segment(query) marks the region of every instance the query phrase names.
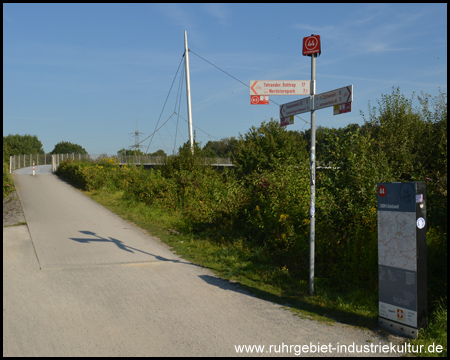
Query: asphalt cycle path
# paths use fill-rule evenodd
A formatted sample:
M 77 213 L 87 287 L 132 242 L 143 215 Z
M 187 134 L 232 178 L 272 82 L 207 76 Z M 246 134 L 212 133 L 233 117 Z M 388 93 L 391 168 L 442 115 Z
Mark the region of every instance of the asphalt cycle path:
M 218 278 L 208 270 L 180 258 L 158 241 L 95 202 L 51 173 L 49 166 L 36 166 L 36 176 L 32 176 L 30 169 L 15 172 L 14 180 L 28 225 L 3 228 L 3 356 L 213 356 L 262 355 L 266 356 L 293 355 L 300 350 L 299 345 L 324 345 L 330 347 L 349 345 L 390 344 L 389 340 L 373 332 L 339 324 L 331 326 L 296 316 L 279 305 L 252 296 L 232 283 Z M 316 353 L 302 352 L 303 356 L 377 356 L 390 354 L 321 352 L 316 347 Z M 259 345 L 264 347 L 251 353 L 235 351 L 238 345 Z

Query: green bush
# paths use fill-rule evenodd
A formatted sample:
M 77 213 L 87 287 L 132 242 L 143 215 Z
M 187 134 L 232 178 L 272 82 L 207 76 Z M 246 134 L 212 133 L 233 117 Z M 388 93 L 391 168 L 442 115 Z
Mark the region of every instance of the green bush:
M 236 149 L 233 155 L 235 166 L 240 177 L 250 176 L 255 172 L 259 172 L 265 170 L 274 170 L 278 164 L 297 166 L 299 162 L 309 158 L 306 152 L 306 142 L 302 141 L 295 133 L 280 126 L 278 122 L 272 119 L 268 123 L 263 122 L 259 128 L 252 127 L 244 136 L 240 135 L 240 140 L 236 145 Z
M 318 276 L 326 277 L 334 281 L 342 278 L 351 279 L 345 283 L 351 286 L 364 283 L 372 287 L 377 285 L 377 198 L 376 191 L 378 182 L 389 182 L 394 180 L 387 158 L 383 152 L 377 150 L 377 143 L 369 130 L 363 137 L 360 129 L 350 126 L 338 139 L 331 134 L 325 137 L 329 149 L 327 160 L 339 165 L 338 169 L 321 171 L 317 177 L 316 206 L 316 259 Z
M 4 198 L 8 195 L 13 191 L 14 191 L 14 187 L 13 183 L 12 178 L 9 172 L 9 166 L 5 161 L 3 164 L 3 198 Z
M 213 231 L 220 231 L 223 233 L 229 233 L 235 229 L 237 219 L 239 219 L 239 212 L 243 204 L 246 200 L 246 193 L 241 182 L 238 181 L 233 174 L 226 172 L 223 174 L 206 169 L 203 174 L 192 175 L 187 172 L 179 175 L 178 182 L 179 189 L 178 191 L 182 206 L 181 210 L 186 220 L 186 224 L 192 231 L 197 232 L 206 230 Z M 179 180 L 184 178 L 184 182 Z
M 73 185 L 86 190 L 90 188 L 90 178 L 88 175 L 89 170 L 87 169 L 92 165 L 90 164 L 72 160 L 67 160 L 61 161 L 56 171 L 56 174 L 72 183 Z
M 304 163 L 300 168 L 289 165 L 279 165 L 272 171 L 267 170 L 253 173 L 245 183 L 248 190 L 248 199 L 243 209 L 244 228 L 248 243 L 253 247 L 259 248 L 262 255 L 266 257 L 275 266 L 287 266 L 292 272 L 306 270 L 308 262 L 308 237 L 307 227 L 309 220 L 309 178 L 306 168 L 308 163 Z
M 148 205 L 156 205 L 165 208 L 174 209 L 176 205 L 176 196 L 174 186 L 174 181 L 166 178 L 162 176 L 161 171 L 157 170 L 146 170 L 142 168 L 130 167 L 130 169 L 123 168 L 122 173 L 123 178 L 122 182 L 125 187 L 123 188 L 124 192 L 124 196 L 134 200 L 143 202 Z

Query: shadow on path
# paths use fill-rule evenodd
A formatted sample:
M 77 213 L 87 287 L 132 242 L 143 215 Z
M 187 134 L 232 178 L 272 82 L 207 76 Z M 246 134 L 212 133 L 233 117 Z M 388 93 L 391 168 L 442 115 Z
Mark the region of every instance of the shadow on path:
M 80 231 L 81 234 L 91 235 L 95 238 L 70 238 L 68 239 L 76 241 L 80 243 L 103 242 L 107 242 L 115 244 L 119 249 L 129 252 L 134 253 L 135 251 L 143 253 L 152 256 L 158 260 L 163 261 L 167 261 L 176 263 L 180 263 L 192 265 L 196 265 L 191 263 L 178 260 L 174 260 L 165 258 L 161 256 L 149 253 L 132 247 L 124 244 L 123 241 L 110 237 L 108 239 L 100 236 L 93 232 L 89 231 Z
M 306 301 L 303 301 L 301 296 L 296 297 L 288 296 L 278 296 L 262 290 L 243 284 L 238 281 L 234 282 L 224 279 L 208 275 L 201 275 L 198 277 L 207 283 L 222 289 L 232 291 L 246 295 L 259 298 L 289 308 L 302 317 L 308 318 L 312 318 L 308 313 L 319 315 L 331 320 L 330 325 L 335 321 L 339 323 L 366 328 L 370 330 L 379 331 L 378 321 L 378 317 L 359 315 L 352 314 L 344 310 L 335 309 L 319 305 L 312 304 Z M 377 334 L 383 336 L 383 334 Z

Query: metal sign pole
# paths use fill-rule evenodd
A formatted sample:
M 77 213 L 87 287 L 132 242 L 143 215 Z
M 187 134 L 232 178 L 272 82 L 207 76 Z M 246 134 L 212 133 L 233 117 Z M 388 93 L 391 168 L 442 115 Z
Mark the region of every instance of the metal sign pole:
M 315 145 L 316 141 L 315 136 L 315 106 L 314 102 L 315 94 L 315 76 L 316 71 L 315 66 L 316 58 L 317 54 L 311 54 L 311 92 L 310 90 L 312 106 L 311 115 L 311 158 L 310 181 L 310 264 L 309 287 L 309 291 L 310 295 L 314 295 L 314 268 L 315 246 L 315 164 L 316 161 L 315 156 Z

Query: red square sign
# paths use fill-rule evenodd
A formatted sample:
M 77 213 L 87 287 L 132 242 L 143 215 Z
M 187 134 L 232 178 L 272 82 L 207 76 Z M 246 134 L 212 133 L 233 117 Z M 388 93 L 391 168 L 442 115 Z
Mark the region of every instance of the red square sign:
M 251 104 L 254 105 L 262 105 L 269 104 L 269 96 L 257 95 L 251 95 Z
M 303 55 L 307 56 L 311 56 L 311 54 L 316 54 L 317 52 L 320 56 L 321 51 L 320 36 L 321 35 L 311 35 L 311 36 L 303 38 Z

